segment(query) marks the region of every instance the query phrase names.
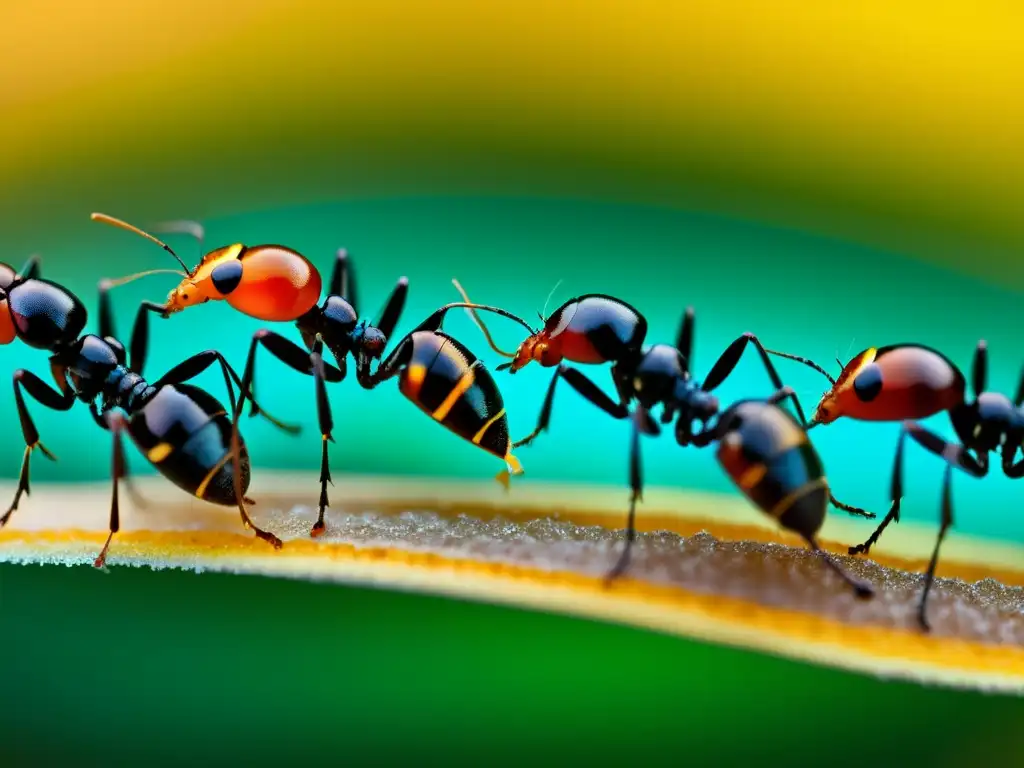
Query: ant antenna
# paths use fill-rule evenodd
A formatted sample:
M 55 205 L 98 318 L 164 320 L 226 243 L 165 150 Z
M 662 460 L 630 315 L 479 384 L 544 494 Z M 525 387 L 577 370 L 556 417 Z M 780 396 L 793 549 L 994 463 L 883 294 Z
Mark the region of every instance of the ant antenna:
M 848 359 L 852 348 L 855 341 L 856 341 L 856 337 L 852 338 L 848 345 L 848 346 L 847 350 L 844 356 Z
M 132 232 L 156 244 L 168 252 L 181 266 L 185 270 L 186 275 L 191 274 L 187 266 L 179 256 L 165 243 L 154 236 L 124 221 L 102 213 L 95 212 L 90 215 L 91 220 L 103 223 Z
M 476 311 L 474 307 L 466 307 L 466 312 L 482 332 L 493 351 L 502 356 L 508 358 L 514 358 L 516 354 L 507 352 L 498 347 L 485 324 L 483 322 Z M 466 304 L 473 304 L 470 298 L 457 279 L 453 278 L 452 283 L 458 291 Z M 518 317 L 507 315 L 524 325 L 530 332 L 533 336 L 533 330 L 520 319 Z M 510 365 L 504 366 L 499 366 L 496 370 L 502 370 Z
M 798 362 L 814 369 L 826 377 L 834 387 L 836 383 L 836 379 L 832 376 L 819 365 L 809 359 L 791 354 L 767 349 L 765 351 L 771 354 Z
M 553 287 L 546 298 L 542 311 L 540 313 L 541 322 L 544 323 L 546 318 L 548 305 L 555 292 L 564 281 L 564 280 L 560 278 Z
M 168 269 L 154 269 L 141 272 L 115 279 L 105 279 L 100 283 L 107 288 L 111 288 L 123 285 L 144 277 L 156 274 L 173 274 L 185 277 L 189 276 L 180 270 Z
M 182 234 L 187 235 L 195 239 L 199 246 L 201 256 L 203 255 L 205 238 L 205 230 L 202 224 L 196 221 L 190 220 L 175 220 L 153 224 L 152 230 L 164 234 Z

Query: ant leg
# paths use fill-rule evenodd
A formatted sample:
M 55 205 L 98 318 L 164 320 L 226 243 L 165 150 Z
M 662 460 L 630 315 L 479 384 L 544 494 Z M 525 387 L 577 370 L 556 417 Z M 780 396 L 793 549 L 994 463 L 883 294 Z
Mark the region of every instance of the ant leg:
M 776 390 L 782 389 L 784 385 L 767 352 L 757 337 L 751 333 L 745 333 L 729 345 L 713 366 L 706 377 L 702 387 L 704 391 L 711 392 L 721 384 L 732 372 L 738 363 L 743 352 L 749 343 L 754 344 L 765 368 Z M 792 397 L 801 427 L 807 428 L 807 420 L 798 398 L 794 393 Z
M 876 514 L 859 507 L 853 506 L 840 501 L 829 491 L 829 501 L 831 505 L 851 515 L 872 519 L 876 518 Z
M 1019 408 L 1024 402 L 1024 369 L 1023 369 L 1020 377 L 1017 391 L 1014 398 L 1014 405 Z
M 976 398 L 982 394 L 985 390 L 987 381 L 987 371 L 988 363 L 986 342 L 983 340 L 978 342 L 975 352 L 972 368 L 972 386 Z
M 325 384 L 325 365 L 322 358 L 323 341 L 318 335 L 309 356 L 315 381 L 317 404 L 318 422 L 322 438 L 322 454 L 320 479 L 321 489 L 317 522 L 312 527 L 310 535 L 314 537 L 321 535 L 325 531 L 324 517 L 325 511 L 329 504 L 327 489 L 328 484 L 333 485 L 330 471 L 328 453 L 328 442 L 334 442 L 332 434 L 333 420 Z
M 197 376 L 215 362 L 220 365 L 230 399 L 230 408 L 232 413 L 236 411 L 232 382 L 239 386 L 240 394 L 239 405 L 243 404 L 246 397 L 252 399 L 251 391 L 244 381 L 220 353 L 213 350 L 208 350 L 190 357 L 167 372 L 154 386 L 183 383 Z M 289 433 L 296 434 L 301 430 L 299 426 L 285 423 L 273 417 L 264 410 L 260 409 L 261 415 L 277 427 Z M 302 352 L 303 356 L 308 359 L 308 353 Z
M 563 365 L 559 367 L 561 377 L 581 395 L 592 404 L 596 406 L 613 418 L 622 419 L 629 417 L 628 401 L 623 401 L 616 403 L 603 392 L 596 384 L 577 369 L 567 367 Z
M 312 375 L 314 372 L 309 352 L 281 335 L 263 328 L 253 335 L 241 381 L 235 380 L 241 391 L 249 393 L 250 399 L 254 388 L 255 365 L 257 348 L 261 345 L 282 363 L 303 374 Z M 324 363 L 324 379 L 333 383 L 343 381 L 347 371 L 344 360 L 339 361 L 340 369 Z M 259 414 L 268 415 L 252 400 L 251 416 Z M 244 403 L 244 394 L 240 409 Z
M 1017 449 L 1008 449 L 1008 447 L 1004 447 L 1003 456 L 1003 470 L 1005 475 L 1011 479 L 1019 479 L 1024 476 L 1024 456 L 1019 462 L 1014 463 L 1013 459 Z
M 835 507 L 853 515 L 872 519 L 876 517 L 875 513 L 869 512 L 861 508 L 846 504 L 837 500 L 830 490 L 829 495 L 829 502 Z M 780 389 L 767 398 L 765 401 L 771 404 L 777 404 L 789 397 L 796 400 L 796 393 L 790 386 L 785 386 Z M 804 427 L 806 431 L 806 425 Z
M 148 342 L 149 330 L 148 321 L 150 312 L 163 316 L 164 307 L 152 302 L 142 302 L 138 307 L 133 326 L 129 347 L 130 351 L 129 364 L 129 369 L 137 374 L 142 375 L 148 352 Z M 101 304 L 101 318 L 102 316 L 102 302 Z
M 542 432 L 548 428 L 552 409 L 555 390 L 559 379 L 563 378 L 583 397 L 616 419 L 626 418 L 629 414 L 628 409 L 628 401 L 620 395 L 620 402 L 616 403 L 589 379 L 577 370 L 561 365 L 556 370 L 546 394 L 536 428 L 527 437 L 513 443 L 513 448 L 529 444 Z
M 684 363 L 684 374 L 693 370 L 692 361 L 692 355 L 694 332 L 695 312 L 693 307 L 688 307 L 685 312 L 683 318 L 677 339 L 676 347 L 683 357 Z
M 216 361 L 220 364 L 227 391 L 232 418 L 232 428 L 228 455 L 222 460 L 225 464 L 231 460 L 233 470 L 232 477 L 239 511 L 244 527 L 253 531 L 257 538 L 269 542 L 276 550 L 282 547 L 282 541 L 273 534 L 256 526 L 249 517 L 245 504 L 254 502 L 244 496 L 241 486 L 241 441 L 237 426 L 237 420 L 240 408 L 244 401 L 246 390 L 240 389 L 239 398 L 236 402 L 232 379 L 238 380 L 238 376 L 220 353 L 208 350 L 187 359 L 167 372 L 154 386 L 158 387 L 166 385 L 180 384 L 192 379 Z
M 109 522 L 109 533 L 101 551 L 94 562 L 94 567 L 101 569 L 105 567 L 106 558 L 113 536 L 119 529 L 119 480 L 127 476 L 124 459 L 122 431 L 125 425 L 124 418 L 118 414 L 111 414 L 110 421 L 106 428 L 111 432 L 113 441 L 112 456 L 112 495 Z
M 116 441 L 115 445 L 121 450 L 120 466 L 122 470 L 120 477 L 132 499 L 133 504 L 137 507 L 142 508 L 147 507 L 147 502 L 135 486 L 131 478 L 128 463 L 123 451 L 123 441 Z M 105 415 L 99 413 L 95 404 L 90 402 L 89 407 L 90 413 L 93 419 L 98 426 L 105 431 L 110 431 L 111 428 Z M 113 418 L 113 414 L 109 414 Z
M 109 293 L 111 286 L 109 280 L 101 280 L 98 287 L 99 298 L 98 302 L 99 306 L 99 312 L 98 335 L 103 339 L 116 339 L 116 333 L 112 307 Z
M 27 260 L 25 264 L 18 273 L 19 279 L 24 280 L 39 279 L 40 275 L 40 263 L 41 259 L 38 255 L 32 254 Z
M 905 440 L 908 433 L 905 423 L 898 440 L 891 481 L 891 505 L 888 512 L 874 532 L 864 543 L 849 547 L 848 553 L 852 555 L 869 553 L 872 546 L 877 542 L 881 535 L 891 522 L 899 522 L 901 502 L 903 494 L 902 479 L 903 456 Z
M 331 481 L 328 459 L 328 442 L 333 442 L 332 432 L 333 420 L 324 381 L 340 382 L 345 377 L 345 370 L 326 365 L 322 358 L 322 341 L 319 336 L 315 339 L 312 352 L 308 352 L 279 334 L 263 329 L 255 333 L 251 342 L 246 364 L 239 387 L 243 392 L 250 388 L 254 370 L 257 348 L 261 345 L 280 361 L 297 372 L 315 376 L 318 420 L 322 439 L 321 486 L 320 505 L 318 520 L 311 532 L 314 537 L 324 531 L 323 518 L 325 509 L 328 505 L 327 486 Z M 240 414 L 244 401 L 240 399 L 234 418 Z
M 17 410 L 25 445 L 25 449 L 16 493 L 7 511 L 0 519 L 0 527 L 6 525 L 18 505 L 23 494 L 30 494 L 30 460 L 32 451 L 37 448 L 50 460 L 56 461 L 56 457 L 40 441 L 40 437 L 26 405 L 22 391 L 23 387 L 33 399 L 46 407 L 58 411 L 68 411 L 75 403 L 74 393 L 70 390 L 61 392 L 51 388 L 42 380 L 33 374 L 23 369 L 18 369 L 13 375 L 13 385 Z
M 392 335 L 404 308 L 408 292 L 408 280 L 405 276 L 398 280 L 375 325 L 388 340 Z
M 516 448 L 526 445 L 529 445 L 539 434 L 547 429 L 550 419 L 554 396 L 558 381 L 561 376 L 561 366 L 556 370 L 547 390 L 536 428 L 526 437 L 513 443 L 511 447 Z
M 812 551 L 819 555 L 825 564 L 845 582 L 853 589 L 856 597 L 862 599 L 867 599 L 874 596 L 874 589 L 868 584 L 852 577 L 843 569 L 823 550 L 819 546 L 816 542 L 813 537 L 805 536 L 805 540 Z
M 635 513 L 637 500 L 642 500 L 643 480 L 640 450 L 640 433 L 655 435 L 660 434 L 660 429 L 642 406 L 637 406 L 633 413 L 630 449 L 630 464 L 629 479 L 631 490 L 630 504 L 627 525 L 625 547 L 616 564 L 606 577 L 606 585 L 623 574 L 629 566 L 632 547 L 636 538 Z
M 339 249 L 336 254 L 335 264 L 329 285 L 329 294 L 339 296 L 347 301 L 358 314 L 357 293 L 357 288 L 353 264 L 350 260 L 346 249 Z
M 925 428 L 913 422 L 904 422 L 903 430 L 922 447 L 941 458 L 951 465 L 975 477 L 984 477 L 988 471 L 987 457 L 981 462 L 971 455 L 963 445 L 946 441 Z
M 232 479 L 236 502 L 242 523 L 244 528 L 252 531 L 257 538 L 267 542 L 275 549 L 281 549 L 284 545 L 280 538 L 273 534 L 260 528 L 253 523 L 246 508 L 246 504 L 255 503 L 245 496 L 241 483 L 241 468 L 242 464 L 241 437 L 238 428 L 238 418 L 240 411 L 240 407 L 234 407 L 234 397 L 229 380 L 227 385 L 229 398 L 233 403 L 231 425 L 230 446 L 228 454 L 223 461 L 230 461 L 232 465 Z
M 948 530 L 953 522 L 953 515 L 951 491 L 952 474 L 953 464 L 947 464 L 944 474 L 940 526 L 935 545 L 925 577 L 925 582 L 918 610 L 918 621 L 923 631 L 930 631 L 930 627 L 926 613 L 926 606 L 928 595 L 933 584 L 940 548 Z

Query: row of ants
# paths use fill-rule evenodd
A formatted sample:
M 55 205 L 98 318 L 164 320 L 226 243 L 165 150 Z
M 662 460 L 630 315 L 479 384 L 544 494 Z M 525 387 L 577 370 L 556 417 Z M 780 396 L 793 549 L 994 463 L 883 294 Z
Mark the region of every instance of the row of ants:
M 282 540 L 255 525 L 247 511 L 251 461 L 237 425 L 247 399 L 251 411 L 290 433 L 299 429 L 272 417 L 255 399 L 255 363 L 260 346 L 288 367 L 313 378 L 322 451 L 318 516 L 310 535 L 322 534 L 331 475 L 328 451 L 333 423 L 326 384 L 344 381 L 351 356 L 358 385 L 370 390 L 395 377 L 401 393 L 438 423 L 506 463 L 500 481 L 523 471 L 512 450 L 533 442 L 548 426 L 559 380 L 612 418 L 632 420 L 629 458 L 631 494 L 625 546 L 608 579 L 626 573 L 636 535 L 636 503 L 642 496 L 641 437 L 659 435 L 662 425 L 672 425 L 679 446 L 715 447 L 717 460 L 738 489 L 758 508 L 797 535 L 862 599 L 873 597 L 873 587 L 849 575 L 819 547 L 816 539 L 830 504 L 855 516 L 874 518 L 874 514 L 838 501 L 832 493 L 808 430 L 841 419 L 903 423 L 893 465 L 890 509 L 865 543 L 849 548 L 850 554 L 866 554 L 901 511 L 904 444 L 907 436 L 945 461 L 940 525 L 917 613 L 922 629 L 929 630 L 926 608 L 942 542 L 952 522 L 951 477 L 953 467 L 980 478 L 989 471 L 989 453 L 998 452 L 1007 477 L 1024 477 L 1024 407 L 1024 375 L 1013 400 L 986 389 L 987 355 L 984 341 L 977 344 L 972 373 L 973 400 L 967 398 L 965 377 L 952 361 L 934 349 L 912 343 L 870 348 L 855 356 L 835 378 L 810 359 L 767 348 L 750 332 L 730 343 L 700 383 L 691 373 L 695 312 L 687 308 L 674 344 L 646 344 L 647 321 L 636 308 L 612 296 L 588 293 L 563 303 L 535 329 L 509 310 L 473 302 L 456 280 L 462 300 L 441 306 L 384 354 L 400 319 L 409 282 L 400 278 L 374 323 L 360 317 L 353 263 L 344 250 L 338 253 L 325 299 L 319 272 L 307 258 L 285 246 L 234 244 L 207 252 L 193 270 L 158 237 L 99 212 L 92 219 L 128 230 L 157 244 L 177 260 L 182 270 L 155 270 L 99 283 L 99 334 L 83 334 L 88 316 L 82 301 L 62 285 L 41 277 L 39 261 L 33 258 L 19 271 L 0 263 L 0 345 L 17 340 L 48 352 L 54 387 L 25 368 L 14 372 L 14 397 L 26 447 L 14 499 L 0 521 L 5 526 L 29 489 L 31 455 L 36 449 L 52 460 L 26 407 L 25 394 L 47 408 L 64 411 L 83 401 L 98 426 L 112 435 L 112 495 L 108 537 L 94 565 L 102 568 L 119 522 L 118 482 L 129 480 L 121 436 L 126 432 L 148 461 L 173 484 L 207 502 L 237 507 L 245 527 L 277 549 Z M 224 300 L 240 313 L 269 322 L 294 322 L 303 346 L 265 328 L 255 332 L 241 376 L 217 351 L 208 350 L 188 358 L 152 383 L 144 377 L 150 314 L 164 317 L 212 300 Z M 446 313 L 459 307 L 468 312 L 494 352 L 510 360 L 496 369 L 515 373 L 532 362 L 554 369 L 534 432 L 513 443 L 500 390 L 484 364 L 462 343 L 441 329 Z M 115 332 L 109 292 L 113 287 L 149 274 L 170 271 L 183 278 L 163 304 L 144 302 L 139 306 L 127 349 Z M 713 392 L 732 373 L 748 346 L 754 347 L 774 387 L 768 398 L 741 400 L 723 409 Z M 783 384 L 771 357 L 795 360 L 820 372 L 830 384 L 809 422 L 794 390 Z M 498 347 L 479 313 L 498 314 L 524 327 L 529 335 L 512 353 Z M 215 363 L 223 373 L 230 409 L 189 381 Z M 948 413 L 960 443 L 948 442 L 916 422 L 939 412 Z M 609 364 L 615 399 L 574 366 Z M 189 234 L 203 244 L 203 227 L 193 222 L 176 222 L 154 231 Z M 324 361 L 325 347 L 335 364 Z

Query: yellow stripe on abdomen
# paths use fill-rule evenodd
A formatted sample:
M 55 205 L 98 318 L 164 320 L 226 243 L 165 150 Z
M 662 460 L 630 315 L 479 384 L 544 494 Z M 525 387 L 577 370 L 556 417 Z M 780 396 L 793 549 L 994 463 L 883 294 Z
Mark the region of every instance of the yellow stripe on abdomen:
M 207 474 L 197 488 L 195 492 L 196 497 L 202 499 L 205 497 L 206 490 L 216 475 L 226 464 L 232 458 L 232 452 L 228 451 Z
M 505 415 L 506 411 L 503 407 L 501 410 L 485 422 L 485 423 L 472 438 L 472 443 L 479 445 L 488 430 L 491 426 Z
M 459 379 L 442 403 L 433 411 L 432 416 L 436 421 L 443 421 L 460 398 L 472 387 L 475 382 L 475 374 L 473 370 L 479 363 L 479 361 L 475 361 L 470 367 Z
M 792 492 L 779 501 L 768 513 L 773 518 L 780 519 L 798 499 L 820 488 L 828 488 L 827 479 L 822 477 L 815 480 L 809 481 Z

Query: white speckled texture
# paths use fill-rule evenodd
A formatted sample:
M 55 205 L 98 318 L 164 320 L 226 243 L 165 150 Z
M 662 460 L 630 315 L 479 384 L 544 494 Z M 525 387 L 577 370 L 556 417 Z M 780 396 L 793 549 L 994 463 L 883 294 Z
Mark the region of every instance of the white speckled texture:
M 923 576 L 887 568 L 867 559 L 832 555 L 851 573 L 876 587 L 874 600 L 857 600 L 843 583 L 821 563 L 818 556 L 802 548 L 769 543 L 720 541 L 706 532 L 685 538 L 671 532 L 640 534 L 628 576 L 657 584 L 683 587 L 694 592 L 740 598 L 768 606 L 796 609 L 855 625 L 916 629 L 915 613 Z M 484 520 L 464 514 L 448 518 L 426 508 L 383 514 L 370 509 L 329 510 L 327 533 L 316 541 L 434 553 L 458 560 L 485 561 L 601 577 L 613 565 L 624 540 L 622 531 L 542 518 L 521 522 L 499 516 Z M 950 637 L 992 643 L 1024 645 L 1024 588 L 1004 586 L 990 579 L 971 584 L 952 579 L 939 579 L 932 590 L 929 613 L 934 637 Z M 286 540 L 307 540 L 316 509 L 303 505 L 261 509 L 260 523 Z M 277 569 L 262 567 L 275 554 L 269 549 L 250 569 L 185 557 L 162 561 L 140 556 L 116 539 L 108 563 L 195 568 L 210 567 L 275 573 Z M 76 545 L 66 548 L 27 551 L 11 544 L 0 547 L 0 560 L 19 562 L 90 562 L 96 552 Z M 211 527 L 240 533 L 242 529 L 230 516 Z M 335 578 L 329 567 L 311 578 Z

